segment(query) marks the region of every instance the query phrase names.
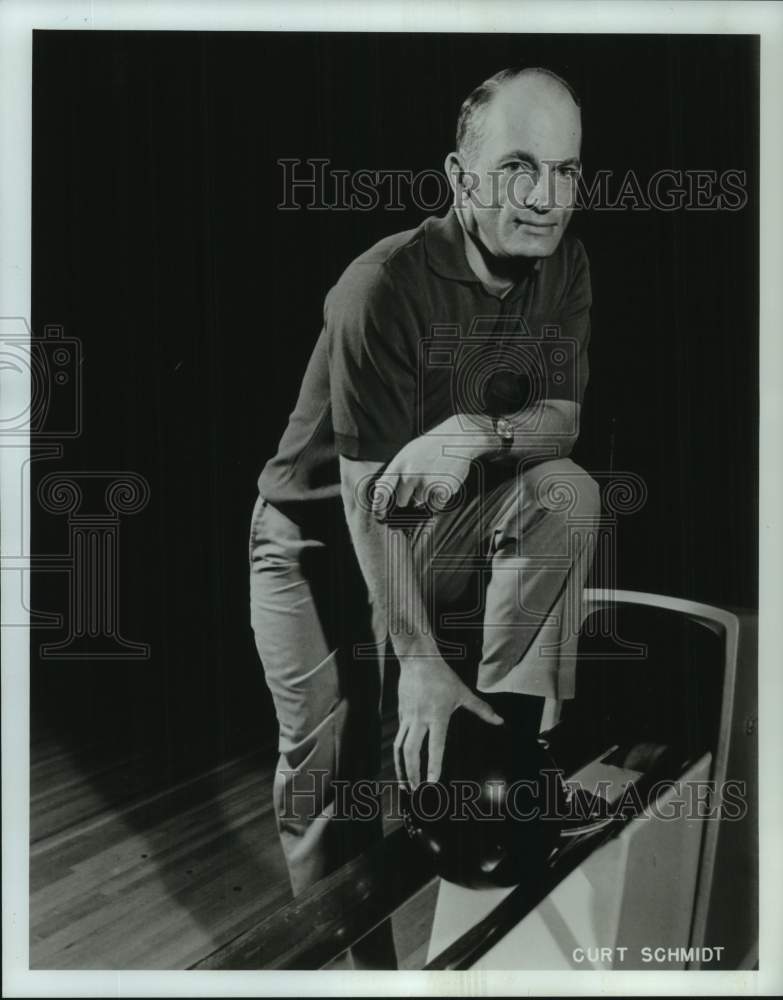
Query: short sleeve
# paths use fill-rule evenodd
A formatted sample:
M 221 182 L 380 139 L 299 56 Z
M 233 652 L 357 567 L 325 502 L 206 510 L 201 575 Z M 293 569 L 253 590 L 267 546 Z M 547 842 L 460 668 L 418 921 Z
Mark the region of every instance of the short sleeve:
M 416 360 L 414 323 L 402 293 L 381 266 L 355 263 L 346 271 L 327 297 L 324 315 L 328 349 L 332 417 L 337 451 L 348 458 L 388 462 L 415 436 Z

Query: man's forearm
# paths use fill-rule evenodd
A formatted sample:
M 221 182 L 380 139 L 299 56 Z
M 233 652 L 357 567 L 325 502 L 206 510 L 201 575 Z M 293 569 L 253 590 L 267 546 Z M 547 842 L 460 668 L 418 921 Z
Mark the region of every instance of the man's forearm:
M 452 416 L 428 433 L 442 434 L 450 446 L 456 446 L 469 458 L 496 456 L 516 460 L 556 458 L 565 458 L 570 454 L 578 437 L 580 405 L 569 401 L 547 400 L 531 410 L 524 410 L 507 418 L 514 427 L 514 438 L 510 448 L 502 452 L 500 439 L 495 429 L 492 417 L 481 413 L 462 413 Z
M 396 654 L 402 664 L 406 658 L 438 655 L 438 648 L 431 633 L 429 618 L 423 601 L 420 584 L 414 569 L 413 556 L 410 539 L 402 527 L 379 522 L 373 515 L 366 495 L 358 497 L 343 488 L 343 498 L 348 526 L 360 566 L 372 596 L 386 624 Z

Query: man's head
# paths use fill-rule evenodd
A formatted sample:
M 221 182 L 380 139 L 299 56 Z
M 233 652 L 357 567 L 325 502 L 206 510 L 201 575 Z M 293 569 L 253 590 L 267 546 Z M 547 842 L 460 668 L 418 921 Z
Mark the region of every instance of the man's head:
M 501 258 L 550 256 L 557 248 L 572 214 L 580 165 L 581 119 L 579 106 L 571 87 L 555 74 L 542 68 L 506 69 L 478 86 L 463 103 L 457 123 L 457 149 L 446 158 L 446 168 L 466 225 L 493 257 Z

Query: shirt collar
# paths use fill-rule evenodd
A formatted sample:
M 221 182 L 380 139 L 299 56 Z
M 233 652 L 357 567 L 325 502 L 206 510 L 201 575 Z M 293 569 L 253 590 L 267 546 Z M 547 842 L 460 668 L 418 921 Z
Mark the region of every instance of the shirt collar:
M 424 240 L 428 262 L 431 268 L 442 277 L 453 280 L 481 283 L 468 264 L 465 252 L 463 229 L 453 205 L 444 217 L 431 217 L 426 220 L 424 228 Z M 538 271 L 541 265 L 541 259 L 536 259 L 531 268 L 532 273 Z

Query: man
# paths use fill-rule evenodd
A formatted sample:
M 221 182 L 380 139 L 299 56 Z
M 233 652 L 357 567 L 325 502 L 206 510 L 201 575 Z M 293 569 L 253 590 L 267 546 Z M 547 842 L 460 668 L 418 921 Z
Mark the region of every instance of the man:
M 568 85 L 549 70 L 504 70 L 480 86 L 465 100 L 459 116 L 456 147 L 444 164 L 456 198 L 449 214 L 383 240 L 351 263 L 326 297 L 323 328 L 277 454 L 262 471 L 250 539 L 252 625 L 280 724 L 280 760 L 274 791 L 276 814 L 295 893 L 307 886 L 379 837 L 381 824 L 334 821 L 333 781 L 374 777 L 379 763 L 380 674 L 387 637 L 400 664 L 395 763 L 399 777 L 412 783 L 439 778 L 450 714 L 460 705 L 492 725 L 538 726 L 544 697 L 571 698 L 581 593 L 592 556 L 592 532 L 599 506 L 596 484 L 567 457 L 578 435 L 579 413 L 586 384 L 591 292 L 586 254 L 578 241 L 564 236 L 573 210 L 581 140 L 580 109 Z M 479 607 L 482 651 L 477 665 L 441 625 L 444 610 L 460 608 L 463 620 Z M 391 962 L 383 932 L 353 951 L 355 964 Z M 479 581 L 478 607 L 471 588 Z

